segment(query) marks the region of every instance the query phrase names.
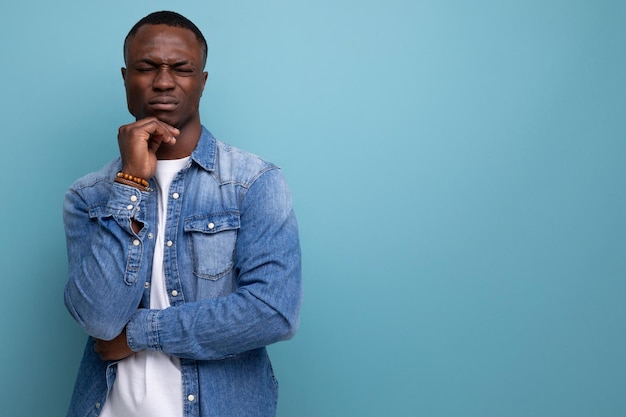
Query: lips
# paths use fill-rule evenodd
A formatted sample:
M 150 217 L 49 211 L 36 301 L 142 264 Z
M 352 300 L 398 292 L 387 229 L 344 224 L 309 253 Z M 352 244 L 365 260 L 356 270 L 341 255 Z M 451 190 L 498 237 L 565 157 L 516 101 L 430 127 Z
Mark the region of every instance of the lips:
M 160 96 L 152 98 L 148 102 L 149 106 L 155 110 L 172 110 L 176 108 L 178 104 L 178 100 L 176 98 L 168 96 Z

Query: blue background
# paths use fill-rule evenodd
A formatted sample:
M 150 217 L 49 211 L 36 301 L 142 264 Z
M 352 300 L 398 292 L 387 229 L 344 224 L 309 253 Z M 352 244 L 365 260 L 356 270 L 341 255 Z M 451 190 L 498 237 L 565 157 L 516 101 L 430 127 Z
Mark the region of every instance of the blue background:
M 626 416 L 626 189 L 626 4 L 623 0 L 435 1 L 368 0 L 163 1 L 51 2 L 24 0 L 3 5 L 0 28 L 2 141 L 0 154 L 2 302 L 0 306 L 0 415 L 7 416 L 64 416 L 85 337 L 63 308 L 62 293 L 67 272 L 61 210 L 64 191 L 77 177 L 96 169 L 117 154 L 117 127 L 130 122 L 120 74 L 122 38 L 137 20 L 153 10 L 174 9 L 195 20 L 209 41 L 209 78 L 201 106 L 203 123 L 221 140 L 259 154 L 285 168 L 294 196 L 304 253 L 305 300 L 300 331 L 294 340 L 270 347 L 281 388 L 279 417 L 481 416 Z

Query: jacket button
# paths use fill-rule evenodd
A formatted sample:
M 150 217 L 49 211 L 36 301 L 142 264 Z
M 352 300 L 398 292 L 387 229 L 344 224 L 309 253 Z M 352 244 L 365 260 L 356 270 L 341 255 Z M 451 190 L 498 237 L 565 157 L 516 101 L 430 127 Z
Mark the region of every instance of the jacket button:
M 208 228 L 210 229 L 214 229 L 215 225 L 215 224 L 211 222 L 211 223 L 208 224 Z
M 188 395 L 187 399 L 191 402 L 195 400 L 195 399 L 194 395 L 190 395 L 192 394 Z
M 171 294 L 173 297 L 177 297 L 178 296 L 178 292 L 177 290 L 173 290 L 171 293 Z
M 177 193 L 173 193 L 172 196 L 174 199 L 178 199 L 179 198 L 179 194 Z

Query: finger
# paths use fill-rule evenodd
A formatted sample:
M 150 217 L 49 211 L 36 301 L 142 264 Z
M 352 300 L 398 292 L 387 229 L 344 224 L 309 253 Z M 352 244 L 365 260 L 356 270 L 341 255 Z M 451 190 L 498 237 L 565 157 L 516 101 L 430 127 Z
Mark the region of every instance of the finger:
M 175 142 L 176 138 L 180 133 L 178 129 L 170 125 L 155 118 L 144 119 L 145 123 L 138 125 L 145 130 L 149 135 L 149 139 L 158 141 L 158 143 L 163 142 Z
M 120 139 L 127 138 L 129 139 L 133 137 L 137 138 L 141 138 L 146 141 L 152 140 L 159 144 L 162 142 L 170 142 L 175 141 L 175 137 L 181 132 L 176 128 L 153 117 L 144 119 L 141 119 L 133 123 L 120 127 Z

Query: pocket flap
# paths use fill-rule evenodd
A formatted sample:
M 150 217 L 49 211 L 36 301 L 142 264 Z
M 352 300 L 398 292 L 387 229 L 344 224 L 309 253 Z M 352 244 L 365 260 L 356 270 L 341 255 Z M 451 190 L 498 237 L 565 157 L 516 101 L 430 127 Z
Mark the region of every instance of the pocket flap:
M 234 212 L 227 213 L 221 213 L 198 216 L 193 216 L 185 219 L 184 231 L 187 232 L 216 233 L 227 230 L 239 229 L 240 225 L 240 221 L 239 214 Z

